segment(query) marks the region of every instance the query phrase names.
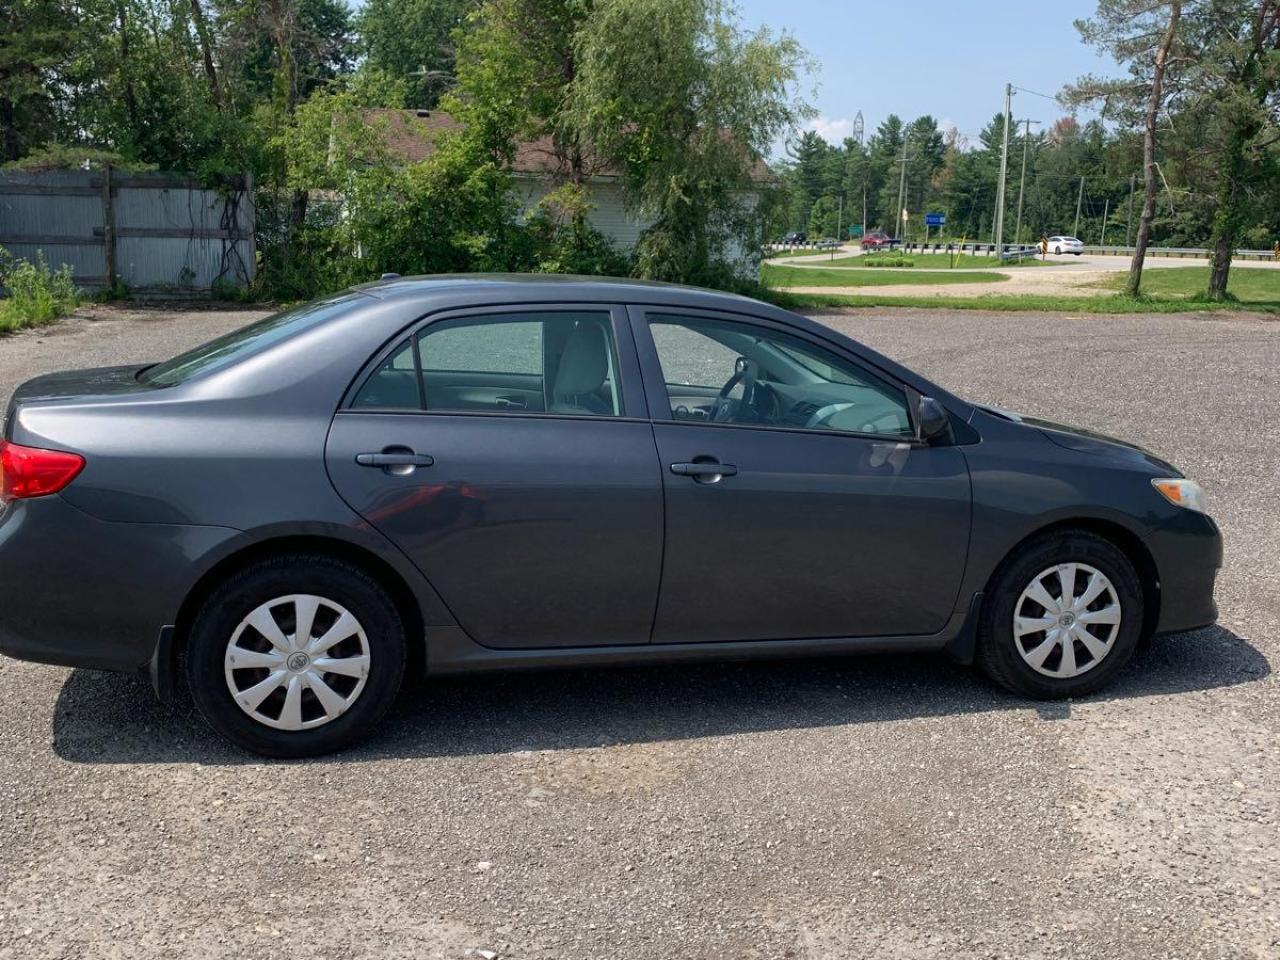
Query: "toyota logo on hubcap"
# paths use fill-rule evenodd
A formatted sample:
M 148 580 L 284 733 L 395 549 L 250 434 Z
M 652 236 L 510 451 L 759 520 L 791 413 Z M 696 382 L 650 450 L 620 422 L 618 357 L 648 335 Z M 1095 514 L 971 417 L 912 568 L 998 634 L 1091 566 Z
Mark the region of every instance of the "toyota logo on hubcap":
M 299 651 L 294 653 L 289 656 L 286 662 L 289 669 L 294 672 L 299 672 L 307 668 L 310 662 L 309 658 L 307 654 Z

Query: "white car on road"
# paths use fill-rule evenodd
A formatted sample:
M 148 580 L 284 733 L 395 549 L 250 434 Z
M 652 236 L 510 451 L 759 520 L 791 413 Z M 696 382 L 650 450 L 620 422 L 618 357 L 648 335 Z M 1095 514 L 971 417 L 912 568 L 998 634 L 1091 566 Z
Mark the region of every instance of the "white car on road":
M 1048 251 L 1057 255 L 1066 254 L 1082 255 L 1085 245 L 1079 239 L 1069 236 L 1054 236 L 1047 239 Z

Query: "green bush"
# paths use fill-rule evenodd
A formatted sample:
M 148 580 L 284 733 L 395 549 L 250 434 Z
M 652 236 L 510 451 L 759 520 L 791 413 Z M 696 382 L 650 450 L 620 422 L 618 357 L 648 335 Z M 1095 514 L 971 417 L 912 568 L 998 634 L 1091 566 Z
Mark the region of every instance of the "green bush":
M 914 266 L 914 262 L 911 258 L 900 255 L 873 255 L 869 254 L 861 257 L 859 261 L 859 266 L 871 267 L 909 268 Z
M 18 328 L 46 324 L 67 313 L 80 303 L 80 296 L 73 283 L 71 268 L 65 264 L 54 270 L 50 269 L 44 258 L 43 251 L 38 251 L 35 262 L 14 258 L 0 247 L 0 285 L 7 289 L 7 297 L 0 301 L 0 331 L 10 331 Z

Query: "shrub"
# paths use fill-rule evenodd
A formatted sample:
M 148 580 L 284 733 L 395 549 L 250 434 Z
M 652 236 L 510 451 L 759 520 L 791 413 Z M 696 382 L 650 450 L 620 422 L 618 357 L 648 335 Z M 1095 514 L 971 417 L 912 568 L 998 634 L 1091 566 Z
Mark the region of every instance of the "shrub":
M 38 251 L 35 262 L 14 258 L 0 248 L 0 284 L 7 289 L 8 297 L 0 301 L 0 331 L 8 331 L 23 327 L 46 324 L 65 314 L 79 304 L 80 296 L 73 283 L 71 268 L 65 264 L 51 271 L 44 258 L 43 251 Z
M 859 265 L 866 267 L 910 268 L 914 266 L 914 262 L 911 258 L 900 255 L 865 255 L 859 259 Z

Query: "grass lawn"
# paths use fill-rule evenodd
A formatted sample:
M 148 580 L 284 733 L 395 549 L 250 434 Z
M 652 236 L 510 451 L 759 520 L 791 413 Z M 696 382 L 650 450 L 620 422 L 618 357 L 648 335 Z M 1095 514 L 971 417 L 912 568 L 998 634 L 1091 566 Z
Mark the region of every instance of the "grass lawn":
M 1009 277 L 993 272 L 976 272 L 954 273 L 939 271 L 923 271 L 915 269 L 866 269 L 858 270 L 785 267 L 765 264 L 761 269 L 761 282 L 770 287 L 809 286 L 851 287 L 883 285 L 900 285 L 949 284 L 1005 281 Z
M 1191 301 L 1201 308 L 1209 306 L 1202 298 L 1208 283 L 1209 270 L 1207 266 L 1145 269 L 1142 276 L 1142 292 L 1149 297 Z M 1236 298 L 1237 303 L 1224 305 L 1260 309 L 1280 309 L 1280 269 L 1234 268 L 1229 275 L 1228 292 Z M 1106 286 L 1118 290 L 1123 288 L 1126 277 L 1125 273 L 1119 273 L 1113 278 L 1108 278 Z
M 989 294 L 971 297 L 956 297 L 900 296 L 879 294 L 864 296 L 844 295 L 796 294 L 781 290 L 770 291 L 770 300 L 785 308 L 798 311 L 840 307 L 900 307 L 937 309 L 1030 312 L 1063 312 L 1077 314 L 1150 314 L 1190 312 L 1221 309 L 1266 312 L 1280 312 L 1280 305 L 1261 302 L 1214 304 L 1183 298 L 1130 298 L 1122 296 L 1070 297 Z
M 1053 264 L 1033 259 L 1018 261 L 1006 261 L 1002 266 L 992 257 L 963 254 L 956 257 L 955 268 L 978 268 L 997 269 L 1024 266 L 1048 266 Z M 945 254 L 906 254 L 905 256 L 913 262 L 913 268 L 890 268 L 893 269 L 951 269 L 951 258 Z M 856 256 L 838 257 L 827 265 L 835 267 L 862 267 L 865 256 L 876 256 L 876 253 Z

